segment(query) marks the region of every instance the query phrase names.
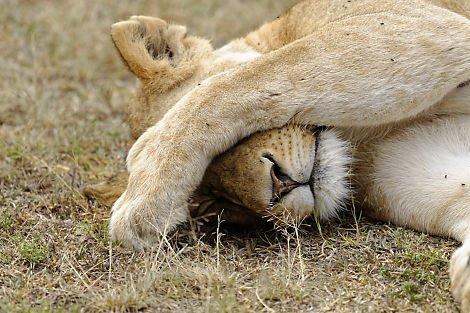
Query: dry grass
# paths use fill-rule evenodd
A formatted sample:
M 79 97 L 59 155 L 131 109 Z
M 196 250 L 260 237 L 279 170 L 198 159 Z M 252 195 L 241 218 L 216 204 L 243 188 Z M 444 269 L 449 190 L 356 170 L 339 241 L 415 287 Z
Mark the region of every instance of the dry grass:
M 140 256 L 109 245 L 107 238 L 108 209 L 85 201 L 79 190 L 86 183 L 101 180 L 123 166 L 128 130 L 124 122 L 126 101 L 132 94 L 135 80 L 120 63 L 108 36 L 110 24 L 134 14 L 154 15 L 188 25 L 191 32 L 211 38 L 217 47 L 229 39 L 243 34 L 263 21 L 272 18 L 291 4 L 293 0 L 276 1 L 216 0 L 194 1 L 187 0 L 135 1 L 66 1 L 2 0 L 0 7 L 0 186 L 0 311 L 19 312 L 121 312 L 125 311 L 200 312 L 372 312 L 396 311 L 449 312 L 457 310 L 449 293 L 448 258 L 456 246 L 455 242 L 361 219 L 357 228 L 348 212 L 342 222 L 323 225 L 323 239 L 314 227 L 302 226 L 299 231 L 284 229 L 239 234 L 224 230 L 218 233 L 215 228 L 196 235 L 196 240 L 184 235 L 177 242 Z

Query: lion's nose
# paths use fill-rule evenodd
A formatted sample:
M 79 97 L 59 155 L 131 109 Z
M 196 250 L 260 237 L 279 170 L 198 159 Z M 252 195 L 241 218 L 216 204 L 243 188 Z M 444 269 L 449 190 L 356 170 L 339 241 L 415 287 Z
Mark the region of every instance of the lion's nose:
M 270 172 L 273 183 L 273 194 L 271 202 L 278 202 L 283 195 L 288 193 L 297 187 L 303 185 L 293 180 L 288 176 L 277 171 L 276 170 L 276 165 L 273 165 Z

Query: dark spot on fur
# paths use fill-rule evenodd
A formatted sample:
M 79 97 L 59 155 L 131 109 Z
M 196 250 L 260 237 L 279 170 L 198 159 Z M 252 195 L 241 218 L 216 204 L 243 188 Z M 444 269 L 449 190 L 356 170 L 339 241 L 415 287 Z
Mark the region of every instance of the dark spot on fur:
M 446 179 L 447 179 L 447 174 L 443 177 Z
M 209 127 L 212 126 L 208 123 L 205 124 Z
M 138 33 L 140 37 L 140 38 L 144 38 L 145 36 L 146 30 L 144 26 L 140 23 L 139 22 L 138 29 Z
M 321 182 L 322 181 L 327 177 L 326 173 L 328 173 L 330 169 L 329 168 L 327 165 L 325 168 L 318 168 L 317 166 L 315 173 L 315 178 L 317 182 Z M 322 188 L 321 184 L 319 184 L 314 187 L 321 190 Z
M 269 97 L 272 97 L 279 96 L 282 94 L 278 93 L 272 93 L 274 94 L 270 94 Z
M 463 184 L 462 182 L 461 186 L 465 186 L 464 182 Z
M 466 80 L 468 81 L 465 81 L 461 83 L 456 87 L 458 88 L 462 88 L 470 84 L 470 80 Z
M 157 59 L 159 54 L 157 50 L 152 47 L 154 46 L 147 46 L 147 50 L 151 53 L 153 59 Z
M 165 54 L 168 55 L 169 58 L 173 58 L 173 53 L 168 45 L 166 45 L 165 48 Z
M 383 21 L 382 23 L 381 21 L 380 25 L 384 25 Z
M 395 61 L 392 57 L 391 61 L 394 62 Z

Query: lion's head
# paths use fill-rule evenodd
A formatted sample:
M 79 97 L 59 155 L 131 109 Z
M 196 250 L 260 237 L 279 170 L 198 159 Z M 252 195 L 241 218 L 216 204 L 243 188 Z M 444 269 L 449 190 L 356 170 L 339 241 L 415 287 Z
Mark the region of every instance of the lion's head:
M 317 128 L 313 126 L 288 125 L 282 128 L 254 134 L 215 159 L 208 168 L 202 183 L 193 198 L 190 206 L 197 215 L 208 211 L 220 213 L 224 209 L 224 218 L 233 222 L 248 223 L 262 216 L 272 217 L 274 221 L 298 220 L 315 213 L 320 219 L 334 217 L 348 195 L 350 159 L 349 146 L 334 130 Z M 236 40 L 215 51 L 207 40 L 187 35 L 185 27 L 169 24 L 160 19 L 138 16 L 112 26 L 112 38 L 125 64 L 139 79 L 141 83 L 129 105 L 129 123 L 134 141 L 149 127 L 153 125 L 187 93 L 210 76 L 220 73 L 259 56 L 258 52 L 243 40 Z M 123 193 L 125 187 L 114 182 L 120 189 L 111 195 Z M 99 194 L 89 189 L 88 193 L 99 198 Z M 105 194 L 102 188 L 98 193 Z

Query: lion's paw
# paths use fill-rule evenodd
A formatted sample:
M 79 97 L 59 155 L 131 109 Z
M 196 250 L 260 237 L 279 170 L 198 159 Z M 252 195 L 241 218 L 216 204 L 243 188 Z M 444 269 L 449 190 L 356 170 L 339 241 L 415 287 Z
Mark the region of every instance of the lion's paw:
M 142 248 L 142 244 L 135 228 L 136 227 L 130 226 L 134 224 L 130 219 L 131 208 L 125 200 L 126 196 L 126 192 L 125 191 L 115 203 L 112 208 L 112 213 L 109 225 L 109 236 L 110 240 L 114 241 L 118 241 L 122 244 L 127 247 L 134 247 L 138 250 Z
M 109 227 L 110 240 L 116 240 L 126 247 L 132 247 L 138 250 L 145 248 L 151 248 L 160 243 L 162 238 L 175 228 L 179 224 L 187 220 L 188 217 L 186 209 L 182 206 L 178 207 L 170 207 L 166 204 L 160 202 L 160 206 L 158 199 L 146 196 L 142 194 L 132 197 L 129 196 L 130 192 L 126 190 L 116 202 L 113 207 Z
M 470 244 L 467 243 L 455 251 L 455 252 L 452 256 L 450 266 L 451 286 L 453 295 L 455 299 L 461 303 L 461 309 L 463 313 L 470 313 Z

